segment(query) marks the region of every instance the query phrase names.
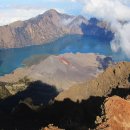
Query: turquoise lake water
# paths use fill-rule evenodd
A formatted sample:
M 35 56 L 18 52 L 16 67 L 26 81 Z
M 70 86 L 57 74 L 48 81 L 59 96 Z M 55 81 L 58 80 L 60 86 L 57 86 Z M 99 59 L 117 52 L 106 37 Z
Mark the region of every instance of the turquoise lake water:
M 25 47 L 24 48 L 6 49 L 0 50 L 0 76 L 7 74 L 11 72 L 17 68 L 22 66 L 22 62 L 26 59 L 34 55 L 49 54 L 60 54 L 72 52 L 75 53 L 79 52 L 82 53 L 94 53 L 103 54 L 107 56 L 112 56 L 114 60 L 118 61 L 127 60 L 121 53 L 113 53 L 110 46 L 110 42 L 108 41 L 103 41 L 99 39 L 93 37 L 89 37 L 76 35 L 70 35 L 58 39 L 53 42 L 51 42 L 47 44 L 42 45 Z

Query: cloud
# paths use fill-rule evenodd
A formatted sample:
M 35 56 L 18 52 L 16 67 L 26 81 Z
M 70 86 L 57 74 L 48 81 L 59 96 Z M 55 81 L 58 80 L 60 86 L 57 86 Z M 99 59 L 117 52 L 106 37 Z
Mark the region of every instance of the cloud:
M 92 14 L 90 15 L 94 15 L 98 17 L 106 19 L 111 21 L 112 20 L 130 20 L 130 7 L 126 4 L 127 2 L 122 1 L 124 0 L 86 0 L 85 3 L 86 6 L 84 7 L 84 11 L 87 11 L 85 12 Z
M 114 24 L 110 25 L 112 26 L 112 28 L 116 27 L 116 31 L 114 40 L 111 42 L 111 47 L 114 52 L 116 52 L 120 51 L 120 50 L 124 52 L 129 59 L 130 57 L 130 22 L 126 23 L 123 25 L 118 22 L 117 21 L 116 25 Z
M 58 11 L 63 13 L 68 11 L 69 13 L 70 9 L 69 11 L 67 10 L 71 7 L 70 0 L 47 0 L 49 1 L 41 0 L 33 0 L 35 1 L 27 0 L 18 1 L 20 0 L 13 0 L 15 1 L 8 0 L 8 2 L 3 0 L 2 0 L 0 6 L 0 26 L 5 25 L 18 20 L 26 20 L 30 18 L 34 17 L 45 12 L 47 10 L 52 8 L 57 10 Z M 74 5 L 73 9 L 75 7 Z M 71 9 L 72 11 L 72 8 Z
M 115 34 L 115 36 L 112 42 L 111 41 L 111 46 L 112 50 L 116 52 L 121 51 L 123 51 L 124 52 L 126 56 L 130 58 L 130 0 L 74 0 L 83 4 L 84 5 L 83 10 L 88 14 L 91 16 L 93 16 L 104 20 L 110 23 L 111 25 L 111 29 L 114 30 Z
M 30 18 L 34 17 L 40 14 L 42 14 L 49 9 L 45 8 L 39 7 L 36 6 L 34 7 L 22 6 L 12 6 L 14 7 L 4 9 L 0 9 L 0 26 L 4 25 L 17 21 L 22 20 L 26 20 Z M 56 7 L 56 10 L 60 12 L 64 12 L 64 10 L 58 9 Z
M 35 9 L 31 8 L 33 9 L 29 8 L 28 9 L 26 8 L 18 8 L 20 9 L 16 8 L 11 8 L 9 9 L 1 9 L 0 12 L 0 25 L 5 25 L 15 21 L 21 20 L 25 20 L 38 15 L 39 14 L 41 14 L 45 12 L 47 10 L 45 9 Z

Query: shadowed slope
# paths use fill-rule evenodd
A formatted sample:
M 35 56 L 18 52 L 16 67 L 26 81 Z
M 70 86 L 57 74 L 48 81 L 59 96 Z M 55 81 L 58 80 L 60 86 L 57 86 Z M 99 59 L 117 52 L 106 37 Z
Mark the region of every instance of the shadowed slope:
M 4 130 L 8 130 L 9 128 L 13 129 L 22 130 L 32 129 L 30 130 L 38 130 L 42 127 L 48 126 L 48 124 L 53 124 L 58 127 L 62 129 L 69 130 L 85 130 L 90 128 L 93 129 L 97 127 L 97 123 L 101 120 L 97 120 L 99 116 L 103 119 L 102 114 L 104 107 L 101 107 L 105 99 L 104 97 L 96 97 L 90 96 L 87 100 L 83 100 L 80 102 L 74 102 L 69 99 L 65 99 L 64 101 L 59 101 L 51 102 L 47 105 L 40 106 L 36 105 L 34 105 L 32 101 L 29 100 L 29 99 L 25 101 L 15 105 L 11 112 L 9 113 L 0 113 L 1 118 L 0 119 L 0 128 L 4 128 Z M 128 94 L 130 94 L 128 89 L 118 89 L 117 87 L 116 91 L 119 93 L 122 93 L 128 90 Z M 115 101 L 116 106 L 119 106 L 118 102 Z M 126 96 L 125 94 L 121 96 Z M 4 101 L 7 102 L 7 100 Z M 122 111 L 121 114 L 123 114 Z
M 57 96 L 58 92 L 56 91 L 55 87 L 41 82 L 42 81 L 36 81 L 31 83 L 30 83 L 28 87 L 23 91 L 17 93 L 16 95 L 12 96 L 9 97 L 0 101 L 0 108 L 4 110 L 2 111 L 11 111 L 13 108 L 14 107 L 19 104 L 20 101 L 24 101 L 22 100 L 29 101 L 25 99 L 30 98 L 34 104 L 39 104 L 37 105 L 44 104 L 48 104 L 49 101 L 53 99 L 53 98 Z
M 23 130 L 29 129 L 34 130 L 38 130 L 42 127 L 44 127 L 48 125 L 49 124 L 53 124 L 59 127 L 59 128 L 63 128 L 67 130 L 80 130 L 78 129 L 84 130 L 90 128 L 94 128 L 96 127 L 95 123 L 94 123 L 96 119 L 96 115 L 100 115 L 101 111 L 102 111 L 100 108 L 101 105 L 104 100 L 104 98 L 98 97 L 90 97 L 87 101 L 83 101 L 80 103 L 78 102 L 76 103 L 68 99 L 64 100 L 63 102 L 59 102 L 57 101 L 52 104 L 45 106 L 42 107 L 36 110 L 37 109 L 31 109 L 35 107 L 28 107 L 30 106 L 26 103 L 20 103 L 20 104 L 15 106 L 13 110 L 10 114 L 4 113 L 3 115 L 1 114 L 0 124 L 0 128 L 4 128 L 2 129 L 7 130 L 10 128 L 12 129 Z

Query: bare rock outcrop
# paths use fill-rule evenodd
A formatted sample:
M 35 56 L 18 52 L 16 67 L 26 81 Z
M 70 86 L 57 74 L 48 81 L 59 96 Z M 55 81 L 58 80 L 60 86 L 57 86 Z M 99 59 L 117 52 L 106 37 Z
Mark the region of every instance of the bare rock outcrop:
M 25 77 L 20 80 L 12 83 L 4 82 L 0 82 L 0 99 L 3 99 L 16 94 L 21 91 L 25 90 L 27 87 L 30 81 L 28 81 L 30 80 Z
M 57 127 L 52 124 L 50 124 L 46 127 L 41 129 L 42 130 L 63 130 L 65 129 L 61 129 Z
M 117 63 L 117 64 L 112 66 L 108 68 L 102 73 L 98 75 L 98 77 L 85 83 L 80 83 L 82 84 L 75 85 L 71 87 L 67 90 L 60 93 L 55 99 L 61 101 L 67 98 L 68 98 L 74 101 L 80 100 L 87 99 L 91 96 L 106 96 L 111 93 L 112 89 L 115 88 L 130 88 L 130 63 L 128 62 L 120 62 L 122 63 Z
M 105 102 L 103 108 L 104 106 L 104 117 L 103 121 L 97 128 L 97 130 L 129 130 L 130 128 L 130 104 L 129 100 L 126 100 L 121 98 L 117 96 L 115 96 L 107 98 Z

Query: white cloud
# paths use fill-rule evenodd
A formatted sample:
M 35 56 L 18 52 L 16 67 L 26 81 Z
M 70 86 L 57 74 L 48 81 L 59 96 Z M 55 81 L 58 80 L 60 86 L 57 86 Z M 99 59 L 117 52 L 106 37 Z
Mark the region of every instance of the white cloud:
M 115 32 L 115 37 L 113 41 L 111 43 L 112 50 L 116 52 L 121 50 L 122 51 L 124 52 L 126 56 L 130 58 L 130 0 L 74 0 L 84 4 L 84 6 L 83 10 L 88 14 L 95 17 L 103 19 L 111 23 L 111 27 Z M 127 22 L 124 24 L 120 23 L 124 21 Z
M 84 11 L 86 11 L 88 13 L 97 17 L 106 19 L 111 21 L 112 20 L 130 20 L 130 7 L 122 0 L 85 0 L 85 4 L 86 6 L 84 7 Z
M 5 25 L 15 21 L 21 20 L 25 20 L 38 15 L 43 13 L 47 10 L 45 9 L 26 9 L 22 8 L 24 9 L 21 8 L 17 9 L 19 8 L 15 9 L 17 8 L 12 8 L 8 9 L 1 9 L 0 12 L 0 25 Z
M 126 55 L 126 56 L 130 58 L 130 22 L 126 23 L 127 24 L 121 25 L 118 21 L 115 26 L 115 24 L 110 25 L 113 27 L 111 28 L 116 27 L 116 31 L 114 40 L 111 42 L 111 44 L 112 50 L 116 52 L 120 50 L 121 49 Z

